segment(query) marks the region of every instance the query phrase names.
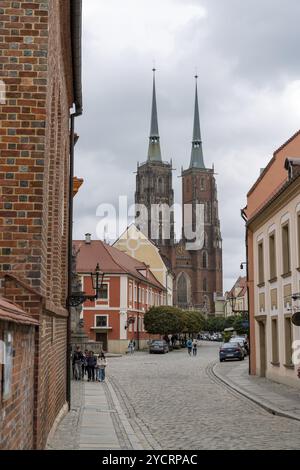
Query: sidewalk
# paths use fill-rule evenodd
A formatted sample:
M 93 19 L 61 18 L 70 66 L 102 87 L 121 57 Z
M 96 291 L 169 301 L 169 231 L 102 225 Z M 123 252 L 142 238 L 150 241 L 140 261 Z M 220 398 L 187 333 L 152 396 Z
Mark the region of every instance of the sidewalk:
M 277 383 L 267 379 L 255 376 L 249 376 L 248 371 L 249 365 L 248 361 L 240 363 L 234 362 L 218 363 L 213 366 L 212 371 L 215 376 L 228 386 L 262 407 L 271 413 L 300 421 L 300 389 L 293 388 L 286 385 Z
M 121 407 L 117 397 L 112 387 L 108 382 L 104 383 L 94 382 L 78 382 L 72 381 L 72 397 L 71 410 L 64 418 L 59 425 L 54 435 L 49 441 L 47 447 L 48 450 L 128 450 L 133 449 L 138 450 L 143 448 L 133 429 L 125 415 Z

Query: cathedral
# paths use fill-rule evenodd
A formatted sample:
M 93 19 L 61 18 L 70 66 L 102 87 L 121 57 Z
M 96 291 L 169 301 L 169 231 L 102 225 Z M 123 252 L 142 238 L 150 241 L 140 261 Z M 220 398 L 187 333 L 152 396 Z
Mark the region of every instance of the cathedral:
M 199 114 L 197 79 L 195 96 L 193 137 L 190 164 L 182 173 L 182 236 L 180 241 L 175 241 L 174 218 L 174 195 L 172 179 L 173 173 L 173 163 L 164 161 L 161 153 L 156 94 L 155 70 L 153 70 L 153 90 L 150 137 L 147 161 L 137 167 L 135 200 L 136 208 L 136 226 L 146 234 L 159 249 L 166 265 L 174 277 L 174 304 L 180 308 L 200 310 L 206 314 L 215 314 L 215 297 L 223 294 L 222 279 L 222 241 L 218 209 L 217 187 L 214 172 L 214 168 L 210 169 L 205 166 L 203 153 Z M 201 219 L 201 243 L 191 243 L 191 239 L 196 240 L 197 228 L 199 224 L 198 213 L 202 215 Z M 188 237 L 187 233 L 193 234 Z

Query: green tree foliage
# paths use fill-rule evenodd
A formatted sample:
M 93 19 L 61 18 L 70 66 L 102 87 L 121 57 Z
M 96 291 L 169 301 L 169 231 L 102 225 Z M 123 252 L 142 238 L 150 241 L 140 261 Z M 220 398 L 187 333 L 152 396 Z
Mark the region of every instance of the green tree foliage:
M 184 331 L 185 333 L 194 334 L 198 333 L 202 330 L 205 323 L 205 321 L 203 315 L 198 311 L 183 311 L 182 313 L 184 320 Z
M 149 311 L 145 313 L 144 320 L 145 328 L 148 333 L 153 334 L 174 334 L 180 332 L 184 329 L 184 319 L 181 310 L 174 307 L 166 306 L 161 306 L 159 307 L 152 307 Z
M 202 313 L 195 311 L 186 311 L 178 308 L 167 306 L 161 306 L 159 307 L 152 307 L 149 311 L 145 313 L 144 322 L 146 331 L 151 334 L 158 334 L 162 335 L 167 334 L 176 334 L 185 333 L 194 334 L 200 332 L 203 328 L 205 322 Z
M 246 327 L 245 322 L 248 319 L 243 315 L 232 316 L 227 318 L 223 317 L 214 317 L 206 319 L 204 323 L 203 330 L 211 332 L 223 332 L 227 328 L 232 328 L 239 334 L 249 334 L 248 327 Z

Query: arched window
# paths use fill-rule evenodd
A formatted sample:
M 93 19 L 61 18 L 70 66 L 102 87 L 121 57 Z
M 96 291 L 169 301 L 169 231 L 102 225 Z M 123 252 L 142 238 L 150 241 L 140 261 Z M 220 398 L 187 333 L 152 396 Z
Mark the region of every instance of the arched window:
M 205 190 L 205 178 L 202 177 L 200 180 L 200 188 L 201 190 Z
M 202 263 L 202 267 L 205 269 L 209 268 L 208 267 L 208 256 L 207 252 L 203 252 L 202 258 L 203 256 Z
M 186 276 L 183 274 L 185 273 L 181 273 L 178 279 L 177 288 L 178 305 L 179 304 L 187 304 L 188 302 L 188 286 Z
M 163 194 L 164 192 L 164 182 L 163 178 L 160 177 L 158 180 L 158 190 L 159 194 Z

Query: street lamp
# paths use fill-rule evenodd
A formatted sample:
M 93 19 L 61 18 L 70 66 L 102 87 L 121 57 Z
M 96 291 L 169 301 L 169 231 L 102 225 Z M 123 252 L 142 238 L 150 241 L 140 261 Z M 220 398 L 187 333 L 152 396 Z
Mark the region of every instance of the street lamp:
M 100 269 L 99 262 L 96 267 L 94 272 L 90 274 L 91 276 L 92 286 L 95 293 L 94 295 L 86 295 L 85 292 L 76 292 L 71 294 L 68 298 L 68 307 L 77 307 L 82 304 L 89 299 L 91 301 L 98 300 L 100 296 L 100 292 L 103 284 L 104 274 Z

